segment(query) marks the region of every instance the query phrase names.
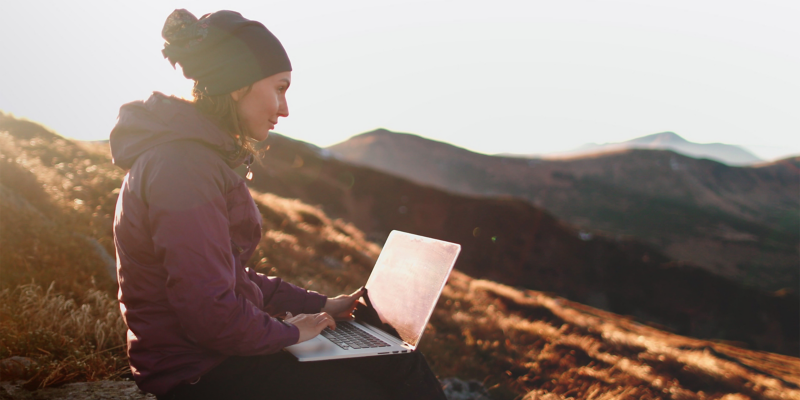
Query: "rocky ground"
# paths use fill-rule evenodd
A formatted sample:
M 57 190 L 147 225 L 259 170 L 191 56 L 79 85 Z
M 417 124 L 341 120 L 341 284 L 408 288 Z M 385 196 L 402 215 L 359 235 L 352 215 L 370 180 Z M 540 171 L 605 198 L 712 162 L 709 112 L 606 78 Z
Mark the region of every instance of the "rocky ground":
M 15 382 L 0 382 L 0 400 L 70 400 L 74 399 L 99 400 L 134 400 L 155 399 L 155 396 L 140 391 L 133 381 L 108 381 L 73 383 L 56 388 L 49 388 L 31 391 L 22 388 L 23 381 Z M 482 383 L 475 381 L 464 381 L 457 378 L 448 378 L 441 380 L 448 400 L 491 400 Z
M 72 383 L 56 388 L 48 388 L 31 391 L 22 388 L 22 381 L 15 382 L 0 382 L 0 400 L 38 400 L 42 399 L 55 400 L 89 399 L 128 400 L 155 399 L 155 396 L 140 391 L 133 381 L 107 381 Z

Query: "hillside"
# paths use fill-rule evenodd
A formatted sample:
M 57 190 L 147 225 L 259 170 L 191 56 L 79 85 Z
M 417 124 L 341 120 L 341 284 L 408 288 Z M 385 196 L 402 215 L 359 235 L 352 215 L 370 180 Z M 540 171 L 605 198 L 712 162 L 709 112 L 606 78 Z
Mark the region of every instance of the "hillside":
M 721 399 L 800 399 L 800 362 L 798 358 L 745 349 L 718 342 L 686 338 L 635 322 L 632 318 L 603 311 L 544 292 L 510 287 L 454 271 L 420 345 L 438 376 L 482 381 L 493 399 L 609 399 L 624 398 Z M 106 148 L 65 140 L 32 124 L 21 124 L 24 129 L 8 128 L 8 117 L 0 115 L 0 256 L 0 361 L 13 356 L 25 357 L 33 363 L 19 371 L 0 368 L 0 381 L 23 377 L 26 381 L 0 387 L 0 398 L 49 398 L 46 390 L 35 396 L 20 392 L 20 384 L 30 389 L 62 385 L 68 382 L 129 378 L 124 352 L 124 331 L 115 297 L 116 287 L 108 272 L 104 252 L 94 242 L 108 249 L 112 212 L 122 173 L 112 166 Z M 350 292 L 365 282 L 380 248 L 355 226 L 300 201 L 252 190 L 263 219 L 263 238 L 248 266 L 323 293 Z M 365 173 L 352 169 L 355 181 L 340 179 L 355 191 Z M 308 190 L 308 174 L 293 177 Z M 274 175 L 289 177 L 276 169 Z
M 528 159 L 487 156 L 416 136 L 380 130 L 360 135 L 327 149 L 338 158 L 453 192 L 474 195 L 519 197 L 547 210 L 563 221 L 590 232 L 603 232 L 615 237 L 632 237 L 645 242 L 672 259 L 691 263 L 751 286 L 769 290 L 800 287 L 800 256 L 797 245 L 800 239 L 800 157 L 754 167 L 732 167 L 709 160 L 698 160 L 669 151 L 653 150 L 629 150 L 573 159 L 555 160 Z
M 564 224 L 547 212 L 520 199 L 465 196 L 422 185 L 369 168 L 356 166 L 327 156 L 325 151 L 308 144 L 291 140 L 276 134 L 265 142 L 270 148 L 261 166 L 254 166 L 253 188 L 317 205 L 329 216 L 350 221 L 372 240 L 381 243 L 393 228 L 458 243 L 464 247 L 455 268 L 472 276 L 528 289 L 549 291 L 569 299 L 664 326 L 679 334 L 743 342 L 752 348 L 798 355 L 797 338 L 800 334 L 800 301 L 796 293 L 766 293 L 711 273 L 690 264 L 673 261 L 652 247 L 632 240 L 582 232 Z M 774 321 L 776 330 L 767 330 L 762 318 Z

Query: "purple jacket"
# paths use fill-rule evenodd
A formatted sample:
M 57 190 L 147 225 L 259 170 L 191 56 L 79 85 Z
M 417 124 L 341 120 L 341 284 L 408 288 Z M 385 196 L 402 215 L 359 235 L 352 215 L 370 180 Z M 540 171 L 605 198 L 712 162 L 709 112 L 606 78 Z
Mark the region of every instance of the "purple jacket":
M 183 100 L 155 93 L 148 100 L 129 103 L 121 108 L 118 124 L 111 133 L 110 142 L 114 164 L 128 171 L 123 182 L 116 207 L 114 230 L 121 311 L 127 326 L 128 354 L 135 382 L 145 391 L 161 396 L 182 382 L 193 382 L 231 355 L 262 355 L 276 352 L 298 341 L 299 333 L 296 327 L 284 324 L 270 315 L 317 313 L 324 305 L 327 297 L 297 287 L 274 277 L 267 277 L 244 267 L 261 237 L 261 216 L 244 181 L 231 169 L 243 163 L 233 139 Z

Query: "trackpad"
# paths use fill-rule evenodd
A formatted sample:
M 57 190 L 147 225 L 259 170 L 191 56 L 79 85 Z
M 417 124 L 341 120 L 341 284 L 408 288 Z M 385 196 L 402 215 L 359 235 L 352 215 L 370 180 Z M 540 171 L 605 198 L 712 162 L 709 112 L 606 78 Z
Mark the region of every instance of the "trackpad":
M 337 354 L 346 353 L 345 351 L 341 349 L 333 343 L 323 337 L 317 336 L 311 340 L 290 346 L 286 347 L 285 349 L 297 357 L 299 361 L 311 361 L 325 359 Z
M 319 337 L 312 338 L 313 339 L 287 347 L 287 349 L 290 349 L 305 353 L 317 352 L 324 349 L 326 346 L 326 341 Z

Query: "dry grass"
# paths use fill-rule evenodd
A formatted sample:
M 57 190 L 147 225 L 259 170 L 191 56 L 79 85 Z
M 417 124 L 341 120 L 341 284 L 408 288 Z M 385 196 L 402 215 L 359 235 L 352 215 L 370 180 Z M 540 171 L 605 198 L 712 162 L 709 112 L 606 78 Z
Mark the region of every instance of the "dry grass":
M 350 224 L 340 220 L 331 220 L 320 210 L 296 200 L 286 199 L 269 194 L 263 194 L 250 190 L 262 214 L 264 234 L 255 253 L 248 266 L 262 273 L 280 276 L 298 285 L 324 293 L 335 294 L 355 291 L 365 283 L 380 250 L 380 247 L 364 239 L 364 234 Z
M 628 319 L 539 292 L 515 289 L 488 281 L 475 280 L 455 270 L 444 291 L 420 347 L 439 376 L 481 380 L 495 399 L 688 399 L 800 399 L 800 359 L 740 349 L 725 345 L 681 337 L 634 323 Z M 111 218 L 122 173 L 111 165 L 107 151 L 66 141 L 22 138 L 0 131 L 0 355 L 0 359 L 12 356 L 30 357 L 37 363 L 26 371 L 27 388 L 45 387 L 76 381 L 119 379 L 129 373 L 124 351 L 124 329 L 115 297 L 116 286 L 105 270 L 104 262 L 86 238 L 94 238 L 113 254 Z M 330 219 L 319 209 L 300 202 L 253 191 L 253 196 L 263 216 L 263 237 L 248 266 L 308 288 L 332 295 L 351 292 L 366 282 L 380 247 L 365 240 L 364 234 L 345 221 Z M 51 283 L 46 290 L 37 283 Z
M 120 186 L 122 174 L 110 165 L 107 155 L 90 151 L 66 139 L 47 140 L 37 137 L 20 139 L 6 132 L 0 132 L 0 285 L 0 359 L 12 356 L 31 358 L 36 363 L 16 376 L 27 379 L 26 388 L 45 387 L 78 380 L 114 379 L 129 371 L 124 348 L 124 327 L 115 298 L 116 284 L 107 272 L 105 262 L 90 240 L 95 239 L 106 251 L 113 250 L 111 223 L 115 200 L 114 187 Z M 47 291 L 40 288 L 39 283 L 49 284 Z
M 78 300 L 54 292 L 54 283 L 46 291 L 36 283 L 19 286 L 13 290 L 4 289 L 0 294 L 0 359 L 12 356 L 23 356 L 33 358 L 37 363 L 20 375 L 27 380 L 25 387 L 31 389 L 57 385 L 69 382 L 119 378 L 130 371 L 125 354 L 125 326 L 122 320 L 117 301 L 106 292 L 93 288 L 87 290 L 82 299 Z
M 567 399 L 628 398 L 717 399 L 732 395 L 742 398 L 785 399 L 800 399 L 799 376 L 800 360 L 790 357 L 739 349 L 731 346 L 682 337 L 632 322 L 622 317 L 538 292 L 517 290 L 493 282 L 476 280 L 462 276 L 451 282 L 451 286 L 461 288 L 445 294 L 450 298 L 437 312 L 446 316 L 448 302 L 461 304 L 458 310 L 454 310 L 467 345 L 475 338 L 474 345 L 459 349 L 469 359 L 487 348 L 485 334 L 488 325 L 506 337 L 505 349 L 511 353 L 506 360 L 505 375 L 490 372 L 490 380 L 518 392 L 527 392 L 526 399 L 548 398 L 542 393 L 553 393 Z
M 112 255 L 114 250 L 111 228 L 116 198 L 124 175 L 123 171 L 111 164 L 108 153 L 94 146 L 70 141 L 59 137 L 49 140 L 45 138 L 19 139 L 8 132 L 0 132 L 0 184 L 24 200 L 44 217 L 57 225 L 68 227 L 72 232 L 96 239 Z M 4 219 L 10 215 L 2 213 Z

